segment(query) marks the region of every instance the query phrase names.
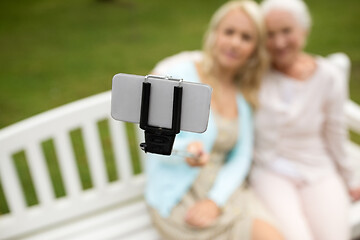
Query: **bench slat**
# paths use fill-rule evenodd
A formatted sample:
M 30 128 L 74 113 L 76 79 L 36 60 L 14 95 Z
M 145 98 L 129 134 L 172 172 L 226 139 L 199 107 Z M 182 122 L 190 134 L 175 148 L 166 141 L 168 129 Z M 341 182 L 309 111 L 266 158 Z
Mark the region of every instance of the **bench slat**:
M 112 119 L 110 119 L 109 124 L 110 129 L 110 133 L 112 140 L 115 158 L 117 170 L 120 175 L 121 181 L 127 181 L 131 178 L 132 174 L 131 173 L 133 172 L 128 159 L 130 159 L 129 148 L 128 142 L 126 138 L 127 134 L 126 133 L 125 124 L 122 122 L 118 122 Z
M 118 239 L 127 239 L 128 236 L 134 234 L 130 232 L 145 229 L 151 227 L 150 220 L 147 213 L 146 207 L 143 201 L 136 201 L 126 205 L 121 208 L 111 208 L 94 216 L 85 217 L 74 223 L 68 223 L 58 226 L 54 229 L 50 229 L 34 235 L 24 238 L 24 240 L 49 239 L 68 239 L 66 240 L 75 239 L 109 239 L 113 237 L 118 237 Z M 119 238 L 120 235 L 123 238 Z
M 80 180 L 77 170 L 76 170 L 74 153 L 71 146 L 70 142 L 70 138 L 67 132 L 58 132 L 54 137 L 54 143 L 56 151 L 58 158 L 59 166 L 61 170 L 63 177 L 64 185 L 65 183 L 66 194 L 70 199 L 80 194 L 81 189 Z
M 350 222 L 350 223 L 352 227 L 351 232 L 351 236 L 355 237 L 359 237 L 360 235 L 360 202 L 355 202 L 357 203 L 353 203 L 351 207 Z
M 40 204 L 48 205 L 55 199 L 54 193 L 50 184 L 51 182 L 48 170 L 45 164 L 45 159 L 43 154 L 40 148 L 41 145 L 35 142 L 31 142 L 25 149 L 27 157 L 27 160 L 35 186 L 35 190 L 39 199 Z
M 147 228 L 151 227 L 151 222 L 147 213 L 145 209 L 139 209 L 142 211 L 136 211 L 131 215 L 126 216 L 126 218 L 119 218 L 107 223 L 106 225 L 96 228 L 88 229 L 80 234 L 71 236 L 71 238 L 66 238 L 69 240 L 82 240 L 113 239 L 127 239 L 133 235 L 138 233 Z
M 10 209 L 10 214 L 20 216 L 27 208 L 19 179 L 17 173 L 15 169 L 14 162 L 11 156 L 10 156 L 4 151 L 0 151 L 0 175 L 2 184 L 7 201 L 8 205 Z M 1 215 L 0 218 L 1 220 Z
M 127 237 L 126 240 L 144 240 L 142 239 L 151 240 L 161 240 L 160 236 L 159 235 L 156 230 L 152 227 L 144 230 L 136 233 L 136 234 Z M 115 238 L 113 239 L 115 240 Z
M 102 152 L 101 144 L 100 140 L 100 136 L 97 130 L 95 123 L 91 121 L 89 121 L 84 124 L 83 128 L 85 148 L 89 162 L 89 165 L 93 182 L 95 188 L 105 188 L 107 181 L 104 158 Z
M 360 107 L 354 102 L 350 100 L 349 99 L 346 103 L 345 108 L 346 119 L 348 127 L 348 128 L 357 133 L 360 134 Z

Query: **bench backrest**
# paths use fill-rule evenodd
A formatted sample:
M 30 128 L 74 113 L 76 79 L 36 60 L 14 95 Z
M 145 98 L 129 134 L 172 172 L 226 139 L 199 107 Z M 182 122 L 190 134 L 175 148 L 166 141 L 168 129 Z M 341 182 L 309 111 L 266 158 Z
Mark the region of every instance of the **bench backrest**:
M 133 169 L 130 150 L 126 124 L 112 120 L 110 116 L 110 106 L 111 92 L 106 92 L 64 106 L 44 113 L 0 130 L 0 178 L 6 202 L 9 210 L 5 213 L 0 213 L 0 239 L 18 236 L 49 226 L 58 224 L 62 222 L 118 204 L 134 198 L 142 197 L 144 182 L 144 175 Z M 52 141 L 62 179 L 63 185 L 66 193 L 61 196 L 56 197 L 53 181 L 49 169 L 43 146 L 45 141 Z M 75 129 L 80 130 L 87 163 L 91 180 L 91 186 L 84 189 L 79 172 L 84 167 L 76 161 L 74 142 L 69 133 Z M 117 179 L 110 182 L 104 156 L 104 145 L 101 140 L 98 124 L 102 121 L 108 124 L 110 139 L 108 144 L 112 144 L 113 156 Z M 34 189 L 36 201 L 32 203 L 25 194 L 29 187 L 28 183 L 23 181 L 31 181 Z M 19 165 L 27 165 L 30 173 L 30 179 L 20 180 L 25 171 L 19 171 Z M 135 128 L 135 136 L 137 144 L 143 139 L 142 133 Z M 22 153 L 24 159 L 16 161 L 17 153 Z M 139 151 L 138 156 L 140 163 L 144 158 L 144 154 Z M 136 147 L 132 149 L 140 149 Z

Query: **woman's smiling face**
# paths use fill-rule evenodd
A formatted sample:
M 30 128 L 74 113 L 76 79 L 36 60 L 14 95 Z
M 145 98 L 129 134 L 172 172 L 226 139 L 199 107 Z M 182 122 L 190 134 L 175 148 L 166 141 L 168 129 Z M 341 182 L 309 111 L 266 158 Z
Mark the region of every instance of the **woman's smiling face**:
M 265 22 L 266 26 L 267 36 L 266 46 L 271 57 L 272 62 L 276 68 L 285 68 L 293 63 L 298 55 L 302 51 L 306 41 L 307 33 L 304 29 L 298 22 L 293 15 L 293 14 L 285 10 L 279 9 L 274 9 L 268 13 L 265 17 Z
M 243 11 L 239 9 L 230 11 L 221 21 L 218 26 L 216 30 L 216 40 L 213 51 L 217 64 L 222 68 L 227 70 L 234 71 L 238 70 L 247 61 L 254 51 L 256 47 L 257 41 L 257 36 L 255 24 L 252 21 Z

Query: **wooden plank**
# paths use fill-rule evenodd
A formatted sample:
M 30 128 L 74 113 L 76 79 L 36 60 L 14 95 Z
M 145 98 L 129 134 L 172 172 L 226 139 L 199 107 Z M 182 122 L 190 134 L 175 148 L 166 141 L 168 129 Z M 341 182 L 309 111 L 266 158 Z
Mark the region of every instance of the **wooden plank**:
M 352 234 L 351 235 L 353 238 L 358 237 L 360 237 L 360 201 L 353 203 L 350 210 L 350 219 L 351 229 Z
M 93 181 L 94 187 L 100 189 L 105 187 L 107 183 L 106 171 L 105 167 L 105 163 L 103 155 L 102 150 L 99 133 L 96 127 L 96 123 L 90 120 L 84 124 L 82 129 L 83 129 L 85 148 L 88 158 L 91 175 Z
M 74 198 L 79 195 L 82 190 L 79 175 L 77 169 L 76 171 L 76 166 L 74 154 L 72 147 L 71 148 L 70 138 L 67 132 L 58 132 L 54 137 L 54 144 L 56 153 L 57 153 L 59 165 L 63 177 L 64 185 L 65 183 L 66 195 L 70 198 Z
M 114 208 L 90 217 L 81 219 L 78 221 L 59 226 L 54 229 L 48 231 L 44 231 L 39 234 L 23 238 L 25 240 L 48 239 L 58 240 L 63 239 L 72 240 L 111 239 L 159 239 L 159 236 L 152 226 L 144 201 L 142 199 L 141 201 L 132 203 L 121 207 Z
M 89 228 L 85 231 L 75 235 L 67 237 L 68 240 L 72 239 L 75 240 L 85 240 L 94 239 L 92 240 L 101 239 L 127 239 L 133 235 L 137 233 L 142 231 L 143 229 L 147 229 L 151 226 L 151 222 L 148 215 L 146 209 L 141 211 L 136 211 L 129 215 L 124 218 L 112 219 L 114 220 L 102 225 L 97 225 L 97 228 Z
M 353 131 L 359 134 L 360 134 L 360 107 L 354 102 L 350 100 L 348 100 L 345 106 L 346 121 L 349 129 L 350 128 Z
M 112 119 L 110 119 L 109 122 L 110 133 L 113 145 L 114 152 L 117 169 L 118 173 L 120 173 L 120 177 L 121 181 L 127 181 L 131 178 L 132 174 L 132 169 L 130 163 L 131 159 L 129 150 L 130 151 L 127 139 L 125 125 L 123 122 L 119 122 Z
M 12 215 L 16 215 L 17 217 L 21 217 L 26 211 L 26 206 L 25 199 L 17 172 L 16 172 L 13 159 L 10 155 L 10 153 L 8 153 L 4 150 L 0 149 L 0 175 L 2 184 L 7 201 L 9 207 Z M 1 223 L 0 225 L 0 237 L 1 235 Z M 1 215 L 0 218 L 1 221 Z
M 27 146 L 25 150 L 28 164 L 31 175 L 34 181 L 35 189 L 38 198 L 41 205 L 49 205 L 55 198 L 54 192 L 51 185 L 51 181 L 49 173 L 44 156 L 42 152 L 40 143 L 32 142 Z
M 130 236 L 127 236 L 126 240 L 144 240 L 142 239 L 151 240 L 161 240 L 160 236 L 159 235 L 156 230 L 152 227 L 150 227 L 146 229 L 140 229 L 142 230 L 135 233 Z M 116 239 L 120 239 L 118 238 L 114 238 L 114 240 Z
M 106 232 L 116 232 L 117 236 L 129 231 L 128 227 L 128 220 L 134 218 L 143 217 L 148 220 L 146 207 L 143 201 L 138 201 L 119 207 L 110 208 L 95 215 L 79 219 L 79 221 L 63 224 L 47 231 L 43 231 L 32 236 L 28 236 L 25 240 L 46 239 L 109 239 L 104 236 L 108 236 Z M 97 236 L 99 231 L 102 231 L 104 235 L 101 237 Z M 141 225 L 138 224 L 139 230 Z M 130 221 L 129 224 L 133 224 Z

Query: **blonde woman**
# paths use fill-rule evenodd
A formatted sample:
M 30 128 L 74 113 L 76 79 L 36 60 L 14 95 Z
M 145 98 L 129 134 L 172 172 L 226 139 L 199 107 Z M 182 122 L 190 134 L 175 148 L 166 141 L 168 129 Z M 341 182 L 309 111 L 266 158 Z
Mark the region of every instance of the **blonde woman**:
M 341 73 L 327 59 L 304 52 L 304 48 L 311 25 L 311 19 L 305 3 L 301 0 L 265 0 L 262 5 L 267 31 L 267 41 L 266 45 L 271 58 L 271 68 L 265 75 L 260 93 L 260 106 L 256 114 L 255 149 L 255 165 L 251 175 L 251 184 L 257 194 L 276 218 L 286 239 L 291 240 L 350 240 L 348 217 L 348 203 L 347 189 L 354 200 L 359 199 L 360 185 L 355 178 L 354 171 L 346 158 L 344 146 L 346 135 L 344 111 L 344 103 L 347 97 L 346 82 Z
M 252 106 L 256 106 L 257 93 L 262 72 L 266 65 L 266 61 L 264 53 L 262 19 L 257 4 L 252 1 L 233 1 L 225 4 L 215 13 L 211 20 L 209 28 L 205 36 L 204 49 L 204 57 L 200 62 L 184 61 L 175 65 L 166 73 L 172 76 L 183 78 L 188 81 L 201 82 L 211 85 L 214 89 L 211 105 L 211 112 L 207 131 L 202 134 L 182 132 L 177 136 L 174 145 L 174 149 L 191 152 L 198 158 L 184 158 L 174 155 L 167 157 L 155 155 L 150 155 L 147 160 L 147 177 L 146 198 L 154 225 L 165 239 L 222 239 L 226 240 L 267 239 L 283 239 L 274 227 L 270 218 L 245 184 L 245 180 L 251 164 L 253 147 Z

